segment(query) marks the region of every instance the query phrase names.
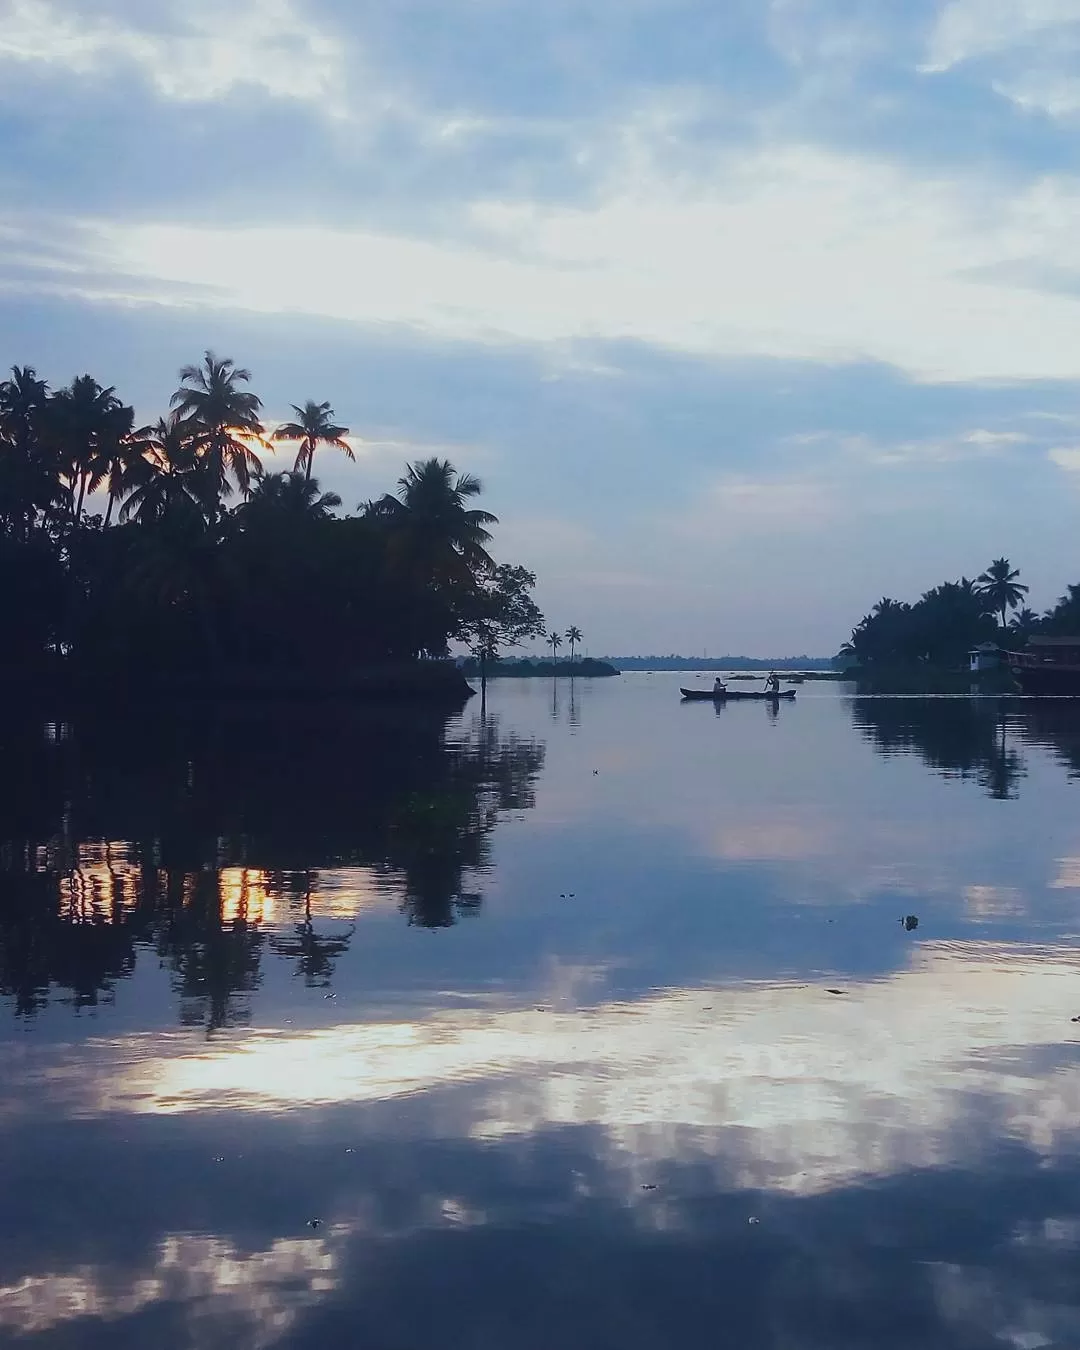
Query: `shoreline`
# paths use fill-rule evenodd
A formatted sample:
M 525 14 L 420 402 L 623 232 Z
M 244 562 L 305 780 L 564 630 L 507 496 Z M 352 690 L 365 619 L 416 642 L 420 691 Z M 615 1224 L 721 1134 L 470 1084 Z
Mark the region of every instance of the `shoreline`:
M 363 665 L 346 671 L 229 666 L 166 675 L 156 670 L 75 670 L 56 666 L 31 670 L 0 669 L 0 693 L 36 701 L 153 704 L 164 698 L 198 701 L 251 699 L 308 702 L 345 699 L 418 702 L 461 707 L 477 692 L 454 663 L 441 661 Z

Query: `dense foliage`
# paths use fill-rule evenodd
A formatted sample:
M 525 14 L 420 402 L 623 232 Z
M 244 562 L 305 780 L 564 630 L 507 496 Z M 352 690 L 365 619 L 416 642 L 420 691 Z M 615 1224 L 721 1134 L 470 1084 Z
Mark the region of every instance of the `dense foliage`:
M 952 667 L 966 665 L 967 652 L 987 641 L 1012 649 L 1021 648 L 1032 634 L 1074 634 L 1080 632 L 1080 585 L 1069 586 L 1066 594 L 1041 616 L 1021 605 L 1028 588 L 1019 582 L 1019 570 L 1012 568 L 1007 558 L 998 558 L 974 581 L 965 578 L 935 586 L 914 603 L 901 602 L 885 596 L 858 623 L 838 656 L 841 661 L 864 668 L 920 666 Z
M 58 670 L 137 684 L 159 677 L 199 678 L 214 670 L 331 671 L 445 655 L 452 640 L 496 650 L 543 631 L 542 617 L 529 595 L 536 578 L 524 568 L 496 563 L 488 552 L 494 516 L 471 505 L 482 485 L 438 458 L 411 465 L 391 493 L 342 515 L 338 496 L 321 492 L 311 467 L 322 445 L 354 454 L 328 403 L 294 404 L 295 419 L 268 433 L 249 372 L 208 352 L 202 363 L 184 368 L 167 417 L 137 428 L 133 409 L 86 374 L 53 391 L 28 366 L 0 384 L 0 624 L 5 635 L 4 674 Z M 299 447 L 292 472 L 266 472 L 263 458 L 284 440 Z

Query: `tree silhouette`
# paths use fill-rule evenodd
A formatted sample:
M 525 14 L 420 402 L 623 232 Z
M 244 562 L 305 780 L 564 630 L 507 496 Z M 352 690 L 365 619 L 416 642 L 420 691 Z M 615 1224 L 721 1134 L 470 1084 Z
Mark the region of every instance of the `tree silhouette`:
M 227 496 L 230 490 L 230 473 L 243 496 L 249 495 L 252 479 L 261 475 L 262 466 L 254 446 L 267 447 L 259 414 L 263 403 L 254 393 L 239 388 L 252 380 L 250 371 L 237 367 L 233 359 L 219 359 L 208 350 L 201 364 L 184 367 L 180 373 L 180 384 L 169 404 L 197 438 L 198 454 L 206 459 L 219 488 L 220 495 Z
M 570 663 L 573 664 L 574 658 L 575 648 L 582 640 L 582 632 L 575 626 L 570 626 L 566 632 L 565 636 L 569 645 L 570 651 Z
M 104 388 L 87 374 L 73 380 L 69 387 L 58 390 L 49 401 L 44 420 L 47 437 L 52 443 L 62 477 L 67 481 L 69 517 L 75 522 L 80 518 L 87 492 L 95 490 L 115 473 L 118 460 L 123 461 L 123 445 L 133 428 L 134 412 L 120 401 L 112 387 Z
M 562 644 L 562 636 L 557 632 L 553 630 L 548 633 L 546 640 L 547 644 L 551 646 L 553 655 L 553 660 L 557 661 L 557 650 Z
M 265 520 L 290 519 L 297 521 L 320 521 L 328 519 L 341 504 L 341 498 L 333 492 L 321 493 L 317 480 L 294 471 L 293 473 L 267 474 L 255 485 L 248 500 L 237 510 L 236 519 L 245 526 Z
M 290 404 L 297 415 L 297 420 L 280 425 L 271 436 L 274 441 L 301 442 L 294 467 L 295 474 L 303 471 L 305 479 L 310 479 L 314 457 L 319 445 L 323 444 L 341 450 L 351 462 L 355 460 L 355 453 L 346 438 L 349 431 L 348 427 L 336 425 L 333 420 L 334 414 L 329 402 L 317 403 L 309 400 L 303 406 Z
M 302 433 L 296 469 L 286 474 L 265 474 L 257 451 L 263 440 L 259 398 L 246 387 L 251 373 L 208 352 L 200 365 L 184 367 L 169 416 L 132 431 L 133 413 L 112 390 L 84 374 L 53 394 L 30 367 L 16 367 L 0 385 L 0 630 L 6 639 L 0 663 L 59 687 L 134 692 L 164 684 L 204 690 L 287 684 L 354 685 L 370 679 L 398 680 L 397 670 L 419 657 L 446 657 L 452 640 L 480 645 L 488 655 L 542 631 L 542 618 L 530 595 L 536 577 L 525 568 L 495 562 L 489 551 L 494 515 L 475 506 L 480 481 L 437 457 L 407 466 L 395 493 L 368 504 L 359 516 L 343 516 L 338 495 L 320 491 L 311 463 L 320 443 L 351 450 L 327 403 L 296 406 L 298 421 L 278 429 L 278 440 Z M 438 685 L 442 671 L 404 671 L 415 688 Z M 85 515 L 85 501 L 98 489 L 108 495 L 103 515 Z M 229 510 L 223 498 L 240 487 L 242 501 Z M 444 687 L 461 695 L 465 684 L 449 676 Z
M 1029 588 L 1016 580 L 1020 574 L 1019 569 L 1012 569 L 1009 559 L 1002 557 L 994 560 L 988 568 L 977 579 L 977 589 L 991 610 L 1000 616 L 1001 628 L 1005 629 L 1007 625 L 1007 610 L 1017 608 Z

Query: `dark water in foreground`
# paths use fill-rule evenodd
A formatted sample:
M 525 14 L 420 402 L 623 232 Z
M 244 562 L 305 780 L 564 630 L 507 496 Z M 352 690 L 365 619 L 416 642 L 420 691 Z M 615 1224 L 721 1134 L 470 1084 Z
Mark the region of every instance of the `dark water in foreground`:
M 1080 835 L 1080 702 L 852 698 L 834 685 L 805 685 L 793 707 L 679 705 L 677 673 L 569 686 L 509 681 L 450 721 L 397 709 L 327 715 L 257 712 L 43 725 L 12 716 L 0 730 L 0 1344 L 41 1347 L 326 1347 L 560 1350 L 660 1347 L 1080 1347 Z

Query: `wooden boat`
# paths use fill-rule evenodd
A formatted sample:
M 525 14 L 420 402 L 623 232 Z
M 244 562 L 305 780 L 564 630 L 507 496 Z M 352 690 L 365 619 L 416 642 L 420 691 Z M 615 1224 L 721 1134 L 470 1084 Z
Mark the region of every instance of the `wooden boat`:
M 721 693 L 710 690 L 691 690 L 683 688 L 680 691 L 685 700 L 707 700 L 717 702 L 748 700 L 763 701 L 774 701 L 795 699 L 796 689 L 787 689 L 775 694 L 764 691 L 727 690 Z

